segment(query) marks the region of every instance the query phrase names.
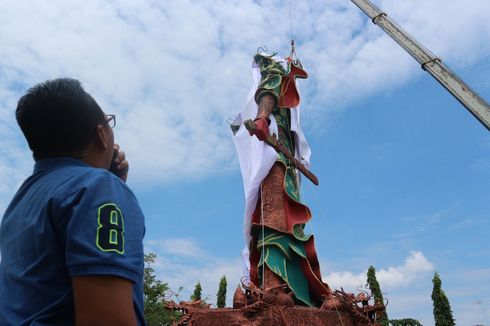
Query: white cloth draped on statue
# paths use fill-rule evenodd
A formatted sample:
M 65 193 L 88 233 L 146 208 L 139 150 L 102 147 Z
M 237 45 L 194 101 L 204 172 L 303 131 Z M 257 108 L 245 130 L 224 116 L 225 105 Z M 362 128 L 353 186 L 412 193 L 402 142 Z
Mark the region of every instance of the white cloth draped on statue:
M 245 247 L 242 252 L 243 264 L 243 272 L 244 280 L 248 280 L 250 267 L 249 258 L 249 247 L 251 239 L 250 231 L 253 213 L 257 204 L 261 182 L 265 178 L 278 157 L 274 149 L 258 139 L 254 136 L 250 136 L 243 122 L 249 119 L 253 120 L 257 117 L 258 106 L 254 99 L 254 95 L 258 87 L 261 80 L 260 70 L 257 64 L 253 61 L 252 68 L 253 83 L 244 108 L 236 117 L 232 124 L 240 127 L 232 136 L 237 151 L 243 182 L 246 203 L 245 208 L 243 227 L 245 242 Z M 307 168 L 310 164 L 311 151 L 300 125 L 300 106 L 291 110 L 291 131 L 296 134 L 295 155 Z M 278 126 L 272 114 L 270 117 L 271 122 L 269 129 L 271 134 L 278 134 Z M 279 62 L 286 68 L 287 64 L 285 60 L 275 55 L 274 59 Z

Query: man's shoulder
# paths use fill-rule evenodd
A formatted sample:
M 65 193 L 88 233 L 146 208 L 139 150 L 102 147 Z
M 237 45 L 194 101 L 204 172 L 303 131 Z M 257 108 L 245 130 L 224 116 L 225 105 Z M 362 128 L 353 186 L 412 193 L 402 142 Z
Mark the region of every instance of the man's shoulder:
M 85 164 L 74 164 L 71 162 L 63 162 L 63 161 L 53 168 L 47 171 L 48 172 L 46 176 L 49 178 L 54 178 L 67 181 L 67 180 L 87 186 L 96 185 L 100 183 L 111 184 L 125 188 L 127 188 L 126 184 L 115 175 L 106 169 L 98 168 Z M 69 185 L 73 187 L 73 184 Z
M 55 197 L 62 199 L 65 198 L 76 197 L 84 193 L 108 194 L 134 197 L 133 193 L 125 183 L 115 175 L 106 169 L 98 168 L 73 160 L 58 160 L 54 164 L 43 169 L 39 169 L 34 175 L 35 179 L 39 178 L 40 183 L 33 180 L 32 184 L 42 189 L 51 189 L 50 193 Z
M 135 198 L 134 194 L 128 186 L 119 178 L 108 170 L 90 167 L 86 167 L 79 170 L 72 179 L 73 185 L 67 185 L 69 189 L 80 191 L 86 191 L 100 194 L 109 194 L 112 196 L 129 198 L 127 197 Z
M 109 171 L 105 169 L 100 168 L 96 168 L 89 166 L 83 167 L 78 167 L 78 173 L 82 182 L 89 185 L 96 185 L 100 183 L 108 184 L 120 187 L 127 188 L 127 185 L 120 179 L 115 175 Z

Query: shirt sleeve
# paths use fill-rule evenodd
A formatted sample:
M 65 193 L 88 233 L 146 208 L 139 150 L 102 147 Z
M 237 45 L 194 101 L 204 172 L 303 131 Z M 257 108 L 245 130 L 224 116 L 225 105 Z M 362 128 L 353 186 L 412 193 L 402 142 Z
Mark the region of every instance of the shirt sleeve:
M 144 234 L 144 216 L 134 195 L 125 184 L 111 174 L 103 171 L 89 178 L 81 188 L 66 199 L 64 205 L 66 209 L 63 218 L 62 239 L 65 249 L 65 255 L 66 263 L 70 276 L 106 275 L 122 277 L 136 283 L 142 276 L 144 266 L 143 261 L 144 255 L 142 242 Z

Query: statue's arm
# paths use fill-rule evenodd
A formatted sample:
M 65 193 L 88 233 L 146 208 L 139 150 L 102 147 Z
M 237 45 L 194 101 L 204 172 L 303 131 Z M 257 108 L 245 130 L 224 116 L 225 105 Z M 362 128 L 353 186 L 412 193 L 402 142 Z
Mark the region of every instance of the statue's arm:
M 254 121 L 255 123 L 255 128 L 253 131 L 249 131 L 251 135 L 254 134 L 260 140 L 264 141 L 269 134 L 269 127 L 270 121 L 269 117 L 273 110 L 275 105 L 274 96 L 267 94 L 265 94 L 259 98 L 258 112 Z
M 275 105 L 275 101 L 273 96 L 268 94 L 264 94 L 266 95 L 261 96 L 260 101 L 259 99 L 258 112 L 256 118 L 257 119 L 264 118 L 268 120 L 269 123 L 270 121 L 269 117 L 273 110 Z

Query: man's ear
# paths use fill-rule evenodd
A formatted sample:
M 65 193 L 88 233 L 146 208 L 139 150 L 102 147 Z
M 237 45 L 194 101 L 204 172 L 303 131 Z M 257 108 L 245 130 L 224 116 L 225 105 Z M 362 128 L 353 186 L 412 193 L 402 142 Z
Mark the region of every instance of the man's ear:
M 103 125 L 97 125 L 95 135 L 95 143 L 98 147 L 102 149 L 106 149 L 109 145 L 109 141 L 107 133 Z

